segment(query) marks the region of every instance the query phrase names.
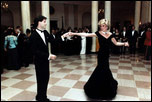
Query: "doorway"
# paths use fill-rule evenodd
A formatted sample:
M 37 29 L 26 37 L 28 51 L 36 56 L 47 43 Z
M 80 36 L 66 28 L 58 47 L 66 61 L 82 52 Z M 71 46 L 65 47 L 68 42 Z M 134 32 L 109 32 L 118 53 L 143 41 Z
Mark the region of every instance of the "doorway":
M 55 29 L 58 28 L 57 21 L 58 20 L 51 20 L 50 23 L 50 29 L 55 28 Z

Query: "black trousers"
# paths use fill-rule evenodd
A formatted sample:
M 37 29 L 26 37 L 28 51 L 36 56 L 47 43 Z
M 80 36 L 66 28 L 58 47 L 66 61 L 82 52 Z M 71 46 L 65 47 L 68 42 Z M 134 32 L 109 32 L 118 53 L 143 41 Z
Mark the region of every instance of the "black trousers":
M 23 48 L 17 48 L 18 52 L 18 59 L 19 67 L 22 68 L 20 67 L 24 66 L 24 56 L 25 58 L 24 53 L 25 53 Z
M 11 49 L 8 49 L 8 62 L 7 67 L 9 70 L 13 69 L 11 70 L 15 70 L 19 69 L 18 58 L 17 49 L 15 48 Z
M 143 53 L 144 53 L 145 49 L 144 43 L 145 39 L 139 39 L 138 44 L 138 52 Z
M 35 68 L 36 72 L 37 86 L 37 92 L 36 99 L 38 100 L 42 100 L 47 98 L 47 87 L 48 85 L 50 72 L 49 71 L 49 61 L 35 61 Z
M 125 54 L 126 52 L 126 47 L 125 46 L 121 46 L 120 49 L 121 54 Z
M 130 42 L 129 45 L 130 54 L 135 54 L 136 52 L 136 42 Z

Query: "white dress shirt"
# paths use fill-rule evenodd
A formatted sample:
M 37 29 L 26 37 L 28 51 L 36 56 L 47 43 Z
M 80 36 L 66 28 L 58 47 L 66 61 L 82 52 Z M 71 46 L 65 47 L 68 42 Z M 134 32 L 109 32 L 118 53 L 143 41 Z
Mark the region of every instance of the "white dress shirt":
M 123 35 L 125 38 L 126 31 L 123 31 Z
M 17 38 L 19 37 L 20 33 L 18 33 Z
M 45 32 L 42 32 L 36 29 L 36 30 L 41 37 L 45 44 L 46 44 L 44 33 Z
M 55 35 L 53 34 L 52 34 L 54 38 L 55 40 Z
M 142 31 L 141 33 L 141 37 L 142 36 L 145 31 Z
M 132 31 L 132 36 L 134 36 L 134 34 L 135 30 Z
M 44 33 L 45 32 L 41 32 L 41 31 L 36 29 L 36 30 L 41 37 L 45 44 L 46 44 Z M 49 61 L 52 54 L 50 54 L 48 58 Z

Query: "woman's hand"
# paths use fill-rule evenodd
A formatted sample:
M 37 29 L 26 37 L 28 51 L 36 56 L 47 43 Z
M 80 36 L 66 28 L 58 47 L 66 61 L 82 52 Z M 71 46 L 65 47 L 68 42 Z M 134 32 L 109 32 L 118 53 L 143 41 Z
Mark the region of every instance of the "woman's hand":
M 128 46 L 129 48 L 129 43 L 127 42 L 125 42 L 125 46 Z

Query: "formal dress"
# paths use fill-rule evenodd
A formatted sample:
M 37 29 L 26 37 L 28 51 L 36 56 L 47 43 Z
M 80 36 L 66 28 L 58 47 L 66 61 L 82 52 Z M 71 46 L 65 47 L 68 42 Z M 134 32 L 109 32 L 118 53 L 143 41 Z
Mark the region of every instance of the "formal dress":
M 151 58 L 151 31 L 147 31 L 146 34 L 146 38 L 144 44 L 146 46 L 145 57 L 146 60 L 150 60 Z
M 30 36 L 26 36 L 25 41 L 25 48 L 24 59 L 25 67 L 28 67 L 30 63 L 33 63 L 33 58 L 30 47 Z
M 98 37 L 100 48 L 98 54 L 98 58 L 97 56 L 98 60 L 97 66 L 96 68 L 87 82 L 84 86 L 84 90 L 86 94 L 89 98 L 96 99 L 104 99 L 102 100 L 107 99 L 105 100 L 109 99 L 113 99 L 116 95 L 117 91 L 117 87 L 118 83 L 117 82 L 113 77 L 113 76 L 109 67 L 109 52 L 110 44 L 112 43 L 111 40 L 113 36 L 112 34 L 109 38 L 105 39 L 107 38 L 103 37 L 97 30 L 96 34 Z
M 5 37 L 4 49 L 5 48 L 7 48 L 8 59 L 7 63 L 8 61 L 7 65 L 7 69 L 12 70 L 10 69 L 14 70 L 18 70 L 19 69 L 18 60 L 18 56 L 16 47 L 18 43 L 17 42 L 17 37 L 13 35 L 9 35 Z M 8 49 L 7 47 L 8 44 Z
M 74 45 L 73 44 L 74 48 L 72 49 L 74 49 L 73 54 L 75 55 L 79 55 L 80 54 L 81 46 L 81 37 L 76 35 L 74 37 L 73 35 Z
M 81 39 L 81 49 L 80 54 L 86 54 L 86 37 L 81 37 L 82 41 Z
M 18 33 L 17 39 L 18 43 L 17 47 L 18 53 L 18 57 L 19 67 L 22 68 L 20 67 L 24 66 L 24 58 L 25 48 L 24 44 L 26 44 L 24 42 L 26 35 L 22 33 L 20 33 L 19 35 Z

